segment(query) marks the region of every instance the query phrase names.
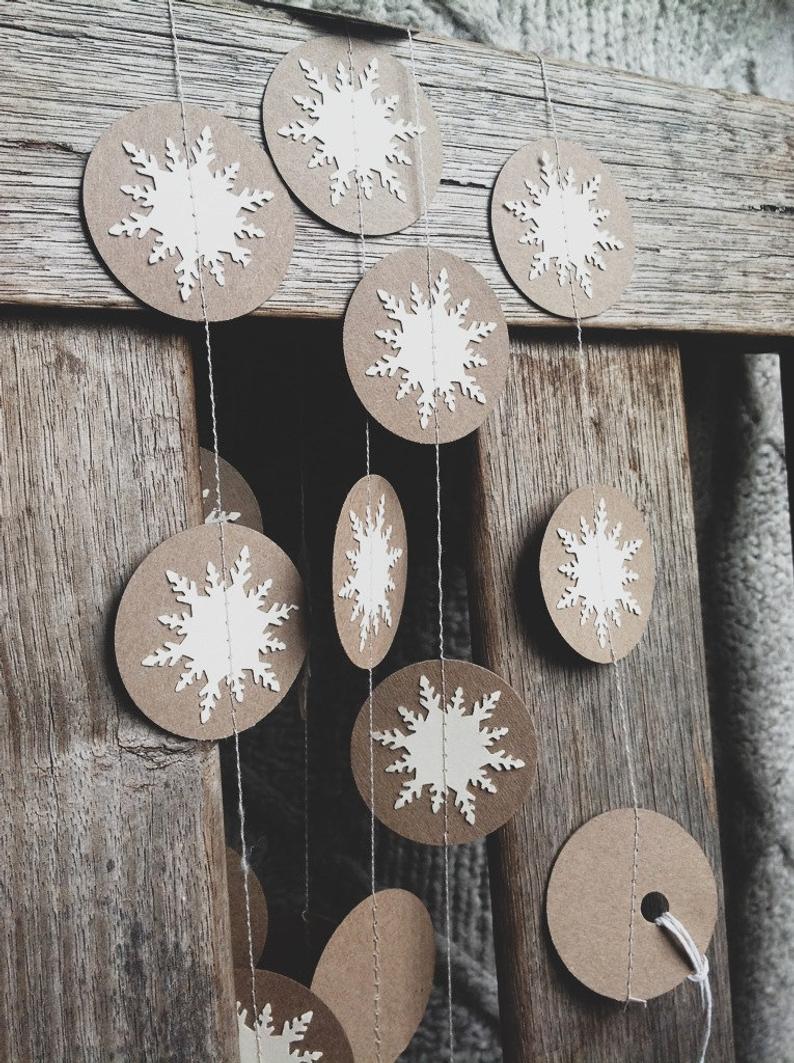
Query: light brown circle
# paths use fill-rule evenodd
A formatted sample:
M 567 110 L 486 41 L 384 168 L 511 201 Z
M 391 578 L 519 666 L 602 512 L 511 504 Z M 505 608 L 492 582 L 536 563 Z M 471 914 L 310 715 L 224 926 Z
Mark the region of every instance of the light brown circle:
M 240 854 L 230 847 L 226 848 L 226 865 L 230 918 L 230 925 L 233 963 L 235 967 L 249 967 L 248 929 L 246 913 L 244 873 L 242 869 Z M 251 922 L 251 941 L 253 961 L 256 964 L 261 956 L 266 942 L 268 925 L 268 911 L 264 891 L 257 875 L 249 868 L 248 877 L 248 888 Z
M 135 201 L 121 189 L 152 186 L 161 194 L 171 188 L 167 141 L 171 141 L 184 159 L 184 139 L 180 105 L 162 102 L 125 114 L 102 135 L 89 157 L 83 180 L 83 207 L 93 242 L 109 270 L 129 290 L 146 304 L 176 317 L 194 321 L 203 319 L 200 281 L 194 276 L 187 300 L 181 297 L 177 269 L 183 258 L 178 249 L 152 264 L 148 260 L 160 237 L 151 229 L 143 235 L 113 235 L 109 230 L 134 214 L 151 218 L 159 206 Z M 213 158 L 199 164 L 185 195 L 176 191 L 174 201 L 182 205 L 181 211 L 171 205 L 164 211 L 165 219 L 181 218 L 181 226 L 166 229 L 165 237 L 181 231 L 183 240 L 194 242 L 196 223 L 202 236 L 220 215 L 216 202 L 210 202 L 202 220 L 198 174 L 217 173 L 215 181 L 222 180 L 224 168 L 239 165 L 239 174 L 230 173 L 228 194 L 271 192 L 272 198 L 251 210 L 238 207 L 231 219 L 264 231 L 264 237 L 239 235 L 219 234 L 219 258 L 225 281 L 220 285 L 210 271 L 216 267 L 206 263 L 201 267 L 209 321 L 233 319 L 254 310 L 274 292 L 287 272 L 294 239 L 293 211 L 289 196 L 265 152 L 230 121 L 216 113 L 194 105 L 186 105 L 187 138 L 192 160 L 202 131 L 209 128 Z M 140 173 L 123 144 L 139 148 L 162 173 L 151 176 Z M 233 245 L 251 256 L 245 266 L 232 260 Z
M 366 273 L 353 293 L 345 316 L 343 340 L 346 365 L 354 388 L 367 411 L 391 432 L 412 441 L 434 445 L 438 420 L 438 442 L 445 443 L 465 436 L 482 424 L 504 388 L 509 360 L 509 341 L 507 325 L 497 297 L 479 272 L 457 256 L 436 249 L 430 252 L 431 286 L 439 307 L 446 305 L 447 315 L 415 313 L 418 299 L 428 306 L 428 260 L 425 248 L 414 248 L 388 255 Z M 400 389 L 413 381 L 405 379 L 411 367 L 402 368 L 403 355 L 377 333 L 390 330 L 409 339 L 405 347 L 413 365 L 412 352 L 419 350 L 424 383 L 398 397 Z M 449 393 L 455 410 L 449 408 L 443 396 L 434 391 L 434 382 L 439 387 L 456 375 Z M 487 365 L 463 367 L 466 352 L 485 358 Z M 483 322 L 490 330 L 478 338 L 466 338 L 465 333 Z M 476 390 L 481 398 L 465 395 L 461 388 L 460 377 L 473 381 L 465 386 Z M 420 400 L 423 394 L 436 404 L 422 415 Z M 393 311 L 383 304 L 389 298 L 395 299 Z M 399 314 L 403 321 L 392 320 L 390 313 Z M 456 326 L 453 316 L 458 308 L 459 320 Z M 441 284 L 449 291 L 437 294 Z M 447 374 L 447 364 L 457 371 Z
M 554 140 L 546 139 L 524 145 L 508 159 L 497 178 L 492 194 L 491 221 L 496 248 L 503 265 L 515 285 L 534 303 L 558 316 L 587 318 L 599 314 L 618 300 L 631 279 L 634 253 L 633 223 L 627 202 L 620 187 L 601 161 L 576 143 L 559 141 L 560 169 L 564 172 L 572 167 L 572 185 L 581 192 L 584 183 L 599 175 L 601 184 L 591 205 L 609 210 L 609 216 L 600 223 L 599 233 L 608 233 L 624 244 L 621 249 L 593 247 L 604 263 L 604 269 L 582 261 L 591 278 L 589 296 L 575 276 L 561 286 L 558 276 L 558 259 L 552 258 L 543 272 L 531 279 L 534 258 L 542 247 L 522 242 L 520 238 L 536 227 L 534 221 L 518 218 L 505 204 L 524 202 L 534 207 L 531 190 L 527 188 L 526 181 L 531 181 L 544 201 L 548 184 L 543 180 L 544 152 L 554 173 L 547 175 L 553 183 L 557 170 L 557 149 Z M 577 211 L 572 203 L 564 213 L 565 231 L 557 224 L 558 246 L 577 247 L 575 234 L 581 230 L 576 224 Z M 542 250 L 553 254 L 553 246 L 549 243 Z
M 410 1042 L 424 1015 L 433 983 L 435 960 L 435 941 L 432 923 L 426 908 L 415 895 L 399 888 L 377 891 L 374 902 L 370 896 L 355 907 L 332 935 L 321 956 L 311 983 L 312 991 L 324 1000 L 342 1024 L 356 1060 L 364 1061 L 379 1058 L 385 1063 L 394 1063 Z M 379 962 L 379 1019 L 380 1051 L 375 1044 L 373 954 L 373 914 L 377 926 Z
M 621 491 L 604 484 L 580 488 L 570 493 L 557 508 L 549 521 L 542 541 L 540 555 L 540 577 L 543 596 L 554 625 L 569 645 L 582 656 L 597 663 L 608 663 L 623 658 L 636 646 L 646 629 L 651 609 L 655 581 L 653 547 L 642 517 L 635 507 Z M 595 557 L 596 586 L 616 586 L 608 577 L 613 571 L 610 562 L 618 556 L 611 547 L 602 542 L 600 568 L 597 556 L 586 549 L 580 553 L 585 570 L 579 579 L 560 571 L 561 566 L 578 563 L 579 559 L 568 553 L 560 532 L 565 531 L 575 538 L 574 548 L 583 546 L 582 520 L 586 521 L 590 534 L 598 522 L 598 513 L 602 499 L 605 507 L 607 537 L 620 524 L 617 547 L 640 540 L 641 544 L 634 555 L 621 566 L 639 577 L 622 585 L 639 609 L 638 615 L 619 603 L 615 605 L 619 626 L 610 615 L 599 608 L 606 598 L 615 603 L 611 594 L 602 596 L 593 614 L 583 621 L 585 601 L 589 602 L 586 559 Z M 563 600 L 572 600 L 571 606 L 560 606 Z
M 334 226 L 348 232 L 360 233 L 375 235 L 397 232 L 412 224 L 423 213 L 425 193 L 429 204 L 441 179 L 443 149 L 435 115 L 420 85 L 415 87 L 411 70 L 393 57 L 385 48 L 345 37 L 331 36 L 311 40 L 292 49 L 281 61 L 269 78 L 263 101 L 263 126 L 270 154 L 289 188 L 308 209 Z M 382 170 L 370 172 L 371 183 L 370 196 L 357 194 L 357 183 L 351 172 L 356 164 L 365 170 L 370 146 L 377 143 L 382 124 L 371 127 L 362 108 L 355 128 L 349 122 L 341 140 L 313 138 L 316 127 L 322 135 L 337 114 L 337 123 L 354 112 L 351 99 L 343 100 L 337 90 L 338 73 L 349 79 L 351 51 L 355 85 L 374 59 L 378 86 L 360 99 L 396 100 L 392 118 L 402 125 L 421 126 L 425 131 L 417 136 L 391 139 L 390 144 L 404 152 L 411 164 L 381 159 Z M 322 114 L 317 117 L 297 104 L 295 97 L 325 103 Z M 332 176 L 339 171 L 351 186 L 332 200 Z M 304 123 L 297 135 L 311 138 L 304 143 L 278 131 L 292 128 L 295 123 Z M 309 165 L 321 147 L 332 153 L 327 163 Z M 328 78 L 322 92 L 307 80 L 315 75 Z M 403 201 L 395 193 L 394 180 L 402 191 Z M 382 184 L 380 172 L 392 175 Z M 418 124 L 415 91 L 418 96 Z M 309 64 L 305 72 L 300 63 Z
M 398 628 L 404 601 L 408 562 L 406 529 L 401 505 L 393 486 L 384 477 L 373 475 L 358 480 L 345 498 L 335 532 L 332 571 L 332 590 L 336 627 L 344 650 L 354 664 L 363 669 L 377 666 L 391 647 Z M 377 587 L 367 575 L 366 561 L 371 555 L 381 562 L 370 575 L 377 578 Z M 382 598 L 376 593 L 387 577 L 394 585 Z M 367 600 L 377 598 L 374 610 L 368 609 Z M 388 610 L 381 608 L 385 600 Z
M 171 629 L 158 618 L 201 617 L 207 617 L 208 608 L 205 603 L 209 563 L 222 574 L 220 525 L 202 525 L 166 539 L 146 557 L 127 584 L 118 611 L 115 629 L 116 659 L 124 685 L 138 708 L 162 728 L 183 737 L 214 740 L 234 734 L 231 691 L 222 677 L 217 684 L 215 703 L 205 723 L 201 723 L 201 689 L 208 685 L 205 673 L 181 690 L 176 689 L 191 659 L 183 657 L 172 664 L 142 663 L 161 659 L 169 643 L 178 647 L 189 638 L 193 641 L 196 624 L 185 634 Z M 239 589 L 233 597 L 228 575 L 233 661 L 236 653 L 246 654 L 242 661 L 242 701 L 234 701 L 238 731 L 252 726 L 278 706 L 302 667 L 307 648 L 303 583 L 289 557 L 275 544 L 257 531 L 224 523 L 225 571 L 233 574 L 247 550 L 250 574 L 238 573 Z M 213 673 L 227 665 L 226 613 L 222 594 L 216 593 L 197 664 L 214 660 Z M 285 648 L 256 654 L 256 642 L 240 650 L 240 633 L 235 651 L 235 631 L 242 633 L 259 628 L 258 618 L 277 606 L 288 606 L 287 614 L 274 615 L 261 634 L 285 644 Z M 194 584 L 199 605 L 179 602 L 167 572 Z M 273 580 L 256 607 L 235 611 L 235 598 L 254 592 L 268 580 Z M 280 688 L 276 691 L 256 682 L 250 669 L 269 665 Z M 207 644 L 214 652 L 208 657 Z
M 438 723 L 434 730 L 424 722 L 431 716 L 420 701 L 424 678 L 432 692 L 428 698 L 439 697 L 445 688 L 447 705 L 460 694 L 460 707 L 465 716 L 472 717 L 475 705 L 498 693 L 489 718 L 457 728 L 450 712 L 446 718 L 446 778 L 448 791 L 448 842 L 455 844 L 480 839 L 504 824 L 525 800 L 535 776 L 536 745 L 535 732 L 528 712 L 517 693 L 502 679 L 486 669 L 464 661 L 446 660 L 443 672 L 440 660 L 430 660 L 405 667 L 380 683 L 374 691 L 372 708 L 373 734 L 398 733 L 410 736 L 412 724 L 399 709 L 404 709 L 417 720 L 415 744 L 407 751 L 399 741 L 390 749 L 378 738 L 369 741 L 369 700 L 365 702 L 357 717 L 351 740 L 351 763 L 356 786 L 370 808 L 370 749 L 375 788 L 374 812 L 378 819 L 401 836 L 426 844 L 444 845 L 444 812 L 443 805 L 444 755 L 439 712 L 432 714 Z M 462 782 L 472 778 L 477 765 L 461 757 L 461 738 L 476 746 L 476 733 L 506 727 L 508 733 L 495 739 L 486 752 L 503 753 L 524 763 L 519 767 L 482 765 L 496 792 L 489 792 Z M 401 808 L 395 808 L 404 786 L 422 781 L 421 791 Z M 474 822 L 467 822 L 462 802 L 464 789 L 473 799 Z M 405 756 L 410 760 L 406 771 L 386 770 Z M 432 810 L 431 783 L 439 785 L 437 812 Z M 414 771 L 417 756 L 421 758 L 421 767 Z
M 303 1054 L 322 1053 L 322 1063 L 354 1063 L 354 1056 L 341 1024 L 321 998 L 301 984 L 275 972 L 255 970 L 256 1007 L 261 1017 L 268 1005 L 270 1009 L 269 1024 L 276 1044 L 272 1042 L 268 1034 L 265 1021 L 260 1032 L 261 1063 L 271 1059 L 282 1059 Z M 238 968 L 235 972 L 235 982 L 240 1040 L 240 1063 L 258 1063 L 256 1037 L 253 1031 L 254 1001 L 251 985 L 251 974 L 249 969 Z M 296 1019 L 305 1028 L 294 1030 L 298 1038 L 287 1047 L 279 1039 L 284 1030 L 285 1023 L 294 1024 Z M 246 1012 L 242 1021 L 250 1029 L 247 1033 L 241 1029 L 241 1011 Z
M 547 921 L 554 946 L 568 970 L 589 988 L 603 996 L 622 1001 L 626 999 L 629 964 L 629 939 L 635 832 L 634 809 L 624 808 L 610 811 L 593 818 L 573 834 L 558 855 L 549 880 L 546 904 Z M 718 899 L 714 876 L 705 854 L 695 840 L 676 822 L 658 813 L 640 809 L 635 912 L 633 923 L 631 997 L 648 999 L 670 991 L 693 972 L 665 931 L 643 917 L 639 907 L 647 893 L 659 892 L 668 900 L 669 910 L 687 928 L 702 954 L 707 950 L 716 922 Z
M 262 532 L 263 528 L 261 514 L 257 498 L 250 486 L 236 467 L 219 455 L 218 466 L 221 490 L 221 502 L 222 510 L 228 521 Z M 205 523 L 217 523 L 217 489 L 215 471 L 215 454 L 211 451 L 200 447 L 200 467 L 203 508 Z

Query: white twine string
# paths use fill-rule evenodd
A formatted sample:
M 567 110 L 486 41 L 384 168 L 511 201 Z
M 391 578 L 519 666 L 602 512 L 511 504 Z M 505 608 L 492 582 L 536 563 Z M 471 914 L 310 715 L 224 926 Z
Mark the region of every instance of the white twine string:
M 437 387 L 437 351 L 433 314 L 431 248 L 428 209 L 429 205 L 422 136 L 417 137 L 421 198 L 421 210 L 424 226 L 425 247 L 434 395 L 434 430 L 437 570 L 438 616 L 438 636 L 443 708 L 441 734 L 442 756 L 442 781 L 444 793 L 443 816 L 443 881 L 447 948 L 446 965 L 449 1054 L 450 1063 L 455 1063 L 455 1041 L 453 1004 L 450 863 L 449 818 L 447 772 L 447 697 L 444 618 L 442 509 L 440 447 Z M 419 83 L 416 66 L 413 31 L 408 27 L 407 32 L 409 47 L 416 125 L 420 127 Z
M 196 263 L 199 283 L 207 362 L 213 445 L 216 510 L 220 516 L 223 512 L 220 473 L 219 440 L 211 340 L 205 287 L 200 250 L 200 229 L 192 169 L 190 165 L 185 97 L 178 34 L 173 0 L 167 0 L 170 29 L 180 109 L 185 159 L 189 183 L 196 250 Z M 249 879 L 250 868 L 247 851 L 238 722 L 232 690 L 227 683 L 234 733 L 235 758 L 241 847 L 241 866 L 243 877 L 247 940 L 257 1054 L 257 1063 L 263 1063 L 258 1018 Z M 230 675 L 232 670 L 231 630 L 228 599 L 225 533 L 225 520 L 218 520 L 227 650 Z
M 701 1002 L 705 1015 L 705 1025 L 698 1063 L 705 1063 L 712 1028 L 713 1000 L 709 974 L 710 970 L 708 958 L 701 953 L 687 929 L 670 911 L 661 914 L 655 919 L 655 923 L 669 934 L 683 952 L 693 968 L 693 973 L 688 975 L 688 979 L 697 985 L 700 992 Z
M 304 904 L 300 915 L 304 924 L 306 945 L 310 947 L 311 937 L 310 914 L 310 824 L 309 711 L 311 672 L 311 644 L 309 644 L 299 693 L 303 732 L 303 799 L 304 863 Z M 305 406 L 304 389 L 300 388 L 300 450 L 299 495 L 301 547 L 307 614 L 310 610 L 311 596 L 311 580 L 310 559 L 306 531 L 305 473 L 306 463 L 304 432 L 305 428 Z M 302 369 L 305 370 L 305 352 L 301 359 Z

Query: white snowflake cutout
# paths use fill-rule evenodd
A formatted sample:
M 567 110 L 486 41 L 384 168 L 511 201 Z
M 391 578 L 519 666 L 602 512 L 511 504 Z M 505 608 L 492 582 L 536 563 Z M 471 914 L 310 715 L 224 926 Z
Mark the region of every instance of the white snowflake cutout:
M 392 526 L 385 527 L 385 495 L 380 495 L 374 521 L 369 504 L 363 520 L 351 508 L 349 515 L 353 536 L 358 548 L 345 552 L 352 571 L 337 594 L 341 598 L 354 600 L 354 605 L 350 619 L 352 623 L 360 616 L 360 650 L 362 653 L 370 635 L 378 635 L 381 619 L 390 627 L 392 623 L 392 616 L 389 592 L 396 590 L 391 572 L 403 554 L 402 548 L 391 545 Z
M 451 296 L 447 269 L 442 268 L 434 282 L 429 302 L 416 282 L 412 282 L 410 308 L 406 308 L 404 301 L 379 288 L 378 294 L 389 319 L 398 323 L 399 328 L 376 330 L 375 335 L 395 351 L 367 368 L 366 375 L 391 378 L 399 372 L 401 380 L 396 396 L 397 400 L 418 390 L 417 407 L 422 430 L 428 428 L 439 395 L 451 412 L 455 412 L 457 391 L 464 397 L 482 404 L 486 403 L 486 395 L 469 370 L 486 365 L 488 360 L 472 345 L 478 344 L 496 328 L 496 322 L 465 322 L 470 303 L 467 297 L 450 309 Z
M 222 509 L 219 511 L 216 504 L 206 515 L 204 521 L 205 524 L 216 524 L 226 522 L 235 522 L 240 519 L 241 513 L 237 511 L 226 511 Z M 202 499 L 205 500 L 209 497 L 210 491 L 209 487 L 202 490 Z
M 640 615 L 640 606 L 627 587 L 639 579 L 638 573 L 627 567 L 626 562 L 634 557 L 642 545 L 641 538 L 620 542 L 622 524 L 618 523 L 609 531 L 605 500 L 601 498 L 596 509 L 592 529 L 583 515 L 580 521 L 580 536 L 559 527 L 558 533 L 566 551 L 573 559 L 558 568 L 572 583 L 566 587 L 557 604 L 557 609 L 570 608 L 581 602 L 581 624 L 585 625 L 592 617 L 599 644 L 602 649 L 606 647 L 609 637 L 608 623 L 610 618 L 617 628 L 621 626 L 621 609 L 631 614 Z
M 298 1047 L 304 1040 L 314 1015 L 311 1010 L 284 1022 L 281 1032 L 277 1034 L 272 1019 L 272 1008 L 269 1002 L 264 1005 L 256 1022 L 256 1030 L 247 1023 L 247 1011 L 237 1002 L 237 1011 L 240 1057 L 240 1063 L 273 1063 L 315 1063 L 323 1058 L 323 1051 L 312 1051 Z M 257 1032 L 258 1034 L 259 1050 L 257 1046 Z
M 385 769 L 390 773 L 412 773 L 414 777 L 404 782 L 394 806 L 398 810 L 420 798 L 425 787 L 429 787 L 432 812 L 437 814 L 444 806 L 446 794 L 453 793 L 455 806 L 468 824 L 475 824 L 475 794 L 468 788 L 472 786 L 493 795 L 497 789 L 487 769 L 498 771 L 524 768 L 526 763 L 502 749 L 496 750 L 492 747 L 509 733 L 508 727 L 487 728 L 482 725 L 492 717 L 502 693 L 497 689 L 476 702 L 470 712 L 465 710 L 463 688 L 457 687 L 447 706 L 441 708 L 441 698 L 425 675 L 420 676 L 419 702 L 426 715 L 416 714 L 400 704 L 396 709 L 408 728 L 408 734 L 398 729 L 373 732 L 372 738 L 387 748 L 406 752 Z
M 190 611 L 159 616 L 159 622 L 183 637 L 181 642 L 167 642 L 142 660 L 144 666 L 172 666 L 184 659 L 189 665 L 181 675 L 175 689 L 179 693 L 201 676 L 207 681 L 199 692 L 202 724 L 208 721 L 220 697 L 220 685 L 224 680 L 238 704 L 244 700 L 246 671 L 254 682 L 276 693 L 280 690 L 279 681 L 265 655 L 286 649 L 285 643 L 273 637 L 268 628 L 282 626 L 297 605 L 276 603 L 265 609 L 265 601 L 273 581 L 269 579 L 246 591 L 251 575 L 250 552 L 244 545 L 231 570 L 231 582 L 228 587 L 211 561 L 207 563 L 205 593 L 199 591 L 195 582 L 170 570 L 166 574 L 176 599 L 189 607 Z
M 349 68 L 340 61 L 337 66 L 334 86 L 329 85 L 328 76 L 304 58 L 299 60 L 306 81 L 318 95 L 313 97 L 296 95 L 292 98 L 313 121 L 298 120 L 278 129 L 280 135 L 304 144 L 316 141 L 317 145 L 308 163 L 309 168 L 328 165 L 336 166 L 330 177 L 331 206 L 338 206 L 350 188 L 352 174 L 365 198 L 371 199 L 373 192 L 373 178 L 378 177 L 382 188 L 401 202 L 406 202 L 406 193 L 392 164 L 411 165 L 412 161 L 402 145 L 426 131 L 416 123 L 394 116 L 400 98 L 397 94 L 384 97 L 375 95 L 379 85 L 378 58 L 372 58 L 357 77 L 352 79 Z
M 242 211 L 253 213 L 274 197 L 272 192 L 247 188 L 235 193 L 234 186 L 240 171 L 240 162 L 233 162 L 221 169 L 211 169 L 215 156 L 210 126 L 205 126 L 191 148 L 192 162 L 188 163 L 173 140 L 166 138 L 166 168 L 162 169 L 155 156 L 126 140 L 122 144 L 137 172 L 152 182 L 142 185 L 124 185 L 121 190 L 135 202 L 150 210 L 148 214 L 133 212 L 109 229 L 109 234 L 143 237 L 152 231 L 158 234 L 148 260 L 151 265 L 177 254 L 180 258 L 175 270 L 182 301 L 189 299 L 199 280 L 200 262 L 220 286 L 225 284 L 225 255 L 245 267 L 251 258 L 251 251 L 238 243 L 238 239 L 264 237 L 264 230 L 245 220 Z

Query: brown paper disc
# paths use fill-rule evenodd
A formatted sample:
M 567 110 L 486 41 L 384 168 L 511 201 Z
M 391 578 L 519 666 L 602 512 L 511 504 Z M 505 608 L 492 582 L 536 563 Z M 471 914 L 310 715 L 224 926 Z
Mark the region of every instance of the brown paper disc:
M 248 932 L 246 913 L 244 876 L 240 856 L 234 849 L 226 847 L 226 863 L 233 962 L 235 967 L 248 967 L 249 961 Z M 253 871 L 249 869 L 248 877 L 251 923 L 251 941 L 254 964 L 256 964 L 261 956 L 266 942 L 268 923 L 268 912 L 265 894 L 258 878 Z
M 289 557 L 268 538 L 252 530 L 227 523 L 223 524 L 234 681 L 228 686 L 228 644 L 222 576 L 220 525 L 204 525 L 177 534 L 157 546 L 135 571 L 123 594 L 115 625 L 115 651 L 121 677 L 135 704 L 159 726 L 183 737 L 214 740 L 234 734 L 233 698 L 238 731 L 251 727 L 276 707 L 288 691 L 302 665 L 307 648 L 303 584 Z
M 287 186 L 308 209 L 337 228 L 356 233 L 374 235 L 396 232 L 412 224 L 424 210 L 423 169 L 427 201 L 431 202 L 443 171 L 441 139 L 434 113 L 420 85 L 415 89 L 411 69 L 392 57 L 386 49 L 365 41 L 349 41 L 347 37 L 332 36 L 315 39 L 295 47 L 281 61 L 269 78 L 263 102 L 263 125 L 269 150 Z M 350 92 L 351 48 L 354 94 Z
M 543 596 L 553 623 L 568 644 L 582 656 L 597 663 L 610 663 L 627 655 L 639 641 L 648 623 L 654 588 L 654 556 L 650 537 L 639 512 L 622 492 L 606 484 L 579 488 L 569 494 L 555 511 L 545 531 L 540 550 L 540 577 Z
M 432 923 L 426 908 L 415 895 L 399 888 L 380 891 L 360 903 L 345 919 L 332 936 L 321 956 L 311 984 L 312 990 L 329 1006 L 345 1029 L 356 1063 L 367 1063 L 379 1057 L 383 1063 L 394 1063 L 410 1042 L 424 1015 L 433 983 L 435 960 L 435 941 Z M 373 922 L 377 925 L 379 972 L 378 1028 L 380 1036 L 380 1053 L 375 1047 L 375 989 L 373 959 Z
M 446 747 L 446 764 L 448 839 L 450 843 L 468 842 L 485 836 L 505 823 L 526 798 L 535 774 L 536 742 L 533 724 L 521 699 L 504 680 L 488 670 L 465 661 L 446 660 L 443 679 L 441 661 L 430 660 L 405 667 L 378 684 L 372 696 L 373 742 L 369 737 L 369 702 L 364 703 L 354 726 L 351 743 L 351 763 L 356 784 L 365 803 L 370 806 L 370 749 L 372 749 L 376 817 L 401 836 L 426 844 L 444 844 L 444 743 Z M 446 692 L 446 733 L 443 737 L 443 688 Z
M 546 910 L 551 937 L 558 954 L 569 971 L 592 991 L 622 1002 L 627 996 L 632 874 L 634 862 L 635 819 L 633 809 L 624 808 L 604 813 L 587 822 L 567 842 L 556 859 L 548 884 Z M 631 997 L 647 1000 L 671 990 L 693 972 L 667 933 L 640 912 L 642 903 L 652 894 L 661 894 L 670 912 L 687 928 L 702 954 L 707 950 L 716 921 L 718 900 L 714 876 L 705 854 L 695 840 L 676 822 L 658 813 L 640 809 L 635 911 L 632 953 Z
M 264 151 L 225 117 L 197 106 L 186 105 L 187 141 L 192 166 L 185 170 L 185 145 L 180 106 L 176 103 L 158 103 L 126 114 L 110 127 L 96 144 L 86 166 L 83 183 L 83 204 L 87 225 L 96 248 L 112 274 L 139 299 L 158 310 L 183 319 L 202 320 L 201 286 L 195 253 L 197 223 L 207 315 L 211 322 L 236 318 L 257 308 L 275 291 L 287 271 L 295 235 L 291 199 Z
M 382 661 L 391 646 L 399 624 L 405 593 L 408 561 L 406 528 L 399 500 L 391 484 L 381 476 L 371 475 L 358 481 L 346 496 L 336 528 L 333 553 L 332 586 L 336 627 L 344 649 L 351 661 L 361 668 L 375 667 Z
M 226 520 L 262 532 L 263 528 L 260 508 L 255 494 L 240 472 L 229 462 L 219 455 L 218 462 L 221 491 L 222 516 Z M 217 496 L 215 470 L 215 456 L 212 452 L 200 447 L 200 466 L 204 520 L 206 524 L 218 523 Z
M 600 161 L 576 143 L 559 141 L 560 165 L 567 191 L 561 198 L 555 141 L 547 139 L 524 145 L 505 163 L 494 186 L 491 207 L 492 231 L 499 256 L 512 281 L 531 301 L 558 316 L 587 318 L 598 314 L 618 301 L 631 278 L 634 253 L 633 223 L 622 189 Z
M 346 365 L 354 388 L 367 411 L 390 431 L 411 441 L 430 444 L 436 443 L 436 419 L 438 424 L 438 441 L 445 443 L 469 434 L 483 422 L 504 389 L 509 357 L 509 340 L 506 322 L 497 297 L 477 270 L 456 256 L 436 249 L 429 252 L 432 299 L 428 299 L 428 265 L 426 248 L 414 248 L 388 255 L 365 274 L 352 295 L 345 317 L 343 337 Z
M 258 1012 L 260 1056 L 257 1051 L 257 1038 L 253 1028 L 255 1012 L 250 970 L 238 968 L 235 972 L 238 1025 L 240 1045 L 240 1063 L 261 1063 L 292 1060 L 320 1060 L 324 1063 L 354 1063 L 354 1057 L 341 1024 L 324 1002 L 308 988 L 284 976 L 268 971 L 255 971 L 256 1008 Z

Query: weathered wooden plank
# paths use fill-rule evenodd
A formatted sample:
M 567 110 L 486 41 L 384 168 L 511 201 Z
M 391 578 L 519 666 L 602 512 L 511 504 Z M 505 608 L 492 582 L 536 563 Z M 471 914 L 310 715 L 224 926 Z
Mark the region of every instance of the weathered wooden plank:
M 589 482 L 610 482 L 623 489 L 646 516 L 657 557 L 655 601 L 648 629 L 638 647 L 620 665 L 630 717 L 630 741 L 637 772 L 640 804 L 677 819 L 704 846 L 721 884 L 720 859 L 686 436 L 677 347 L 652 341 L 587 342 L 587 373 L 597 423 L 589 437 L 583 428 L 578 354 L 572 344 L 515 336 L 507 389 L 498 407 L 476 436 L 471 600 L 477 658 L 502 675 L 525 697 L 539 734 L 538 785 L 522 812 L 493 838 L 490 853 L 506 1060 L 513 1063 L 548 1059 L 594 1063 L 641 1059 L 662 1063 L 693 1058 L 702 1020 L 698 996 L 690 982 L 640 1008 L 624 1009 L 592 995 L 567 974 L 552 949 L 544 921 L 545 888 L 554 857 L 573 830 L 598 813 L 630 803 L 613 667 L 588 664 L 567 648 L 553 628 L 541 596 L 537 568 L 540 539 L 555 505 L 571 490 Z M 733 1060 L 725 926 L 721 916 L 709 954 L 716 1005 L 711 1059 Z
M 634 279 L 619 304 L 590 323 L 591 327 L 682 329 L 787 334 L 794 330 L 794 106 L 759 98 L 685 88 L 634 75 L 547 60 L 561 136 L 581 141 L 610 166 L 627 193 L 635 219 L 638 250 Z M 99 136 L 123 111 L 176 96 L 166 3 L 142 6 L 133 0 L 103 6 L 72 0 L 9 0 L 0 18 L 5 70 L 0 99 L 5 118 L 0 141 L 0 194 L 5 221 L 0 230 L 0 301 L 41 305 L 132 307 L 134 301 L 106 273 L 87 242 L 79 213 L 79 186 L 85 159 Z M 490 189 L 500 167 L 516 146 L 550 132 L 537 60 L 460 41 L 443 41 L 420 34 L 415 48 L 419 77 L 439 116 L 445 147 L 444 181 L 430 212 L 433 243 L 466 257 L 494 284 L 511 324 L 562 324 L 528 304 L 507 279 L 494 256 L 487 221 Z M 177 5 L 188 99 L 222 111 L 261 142 L 260 104 L 269 73 L 291 46 L 328 29 L 330 24 L 236 0 L 180 0 Z M 355 238 L 330 229 L 297 207 L 298 231 L 290 274 L 260 314 L 340 316 L 359 275 Z M 421 240 L 423 228 L 415 226 L 403 233 L 369 241 L 371 259 Z M 397 57 L 409 61 L 405 34 L 383 36 Z
M 48 317 L 0 319 L 2 559 L 2 678 L 0 689 L 0 1059 L 11 1061 L 57 1060 L 66 1063 L 232 1059 L 236 1051 L 219 770 L 216 746 L 177 740 L 154 728 L 131 704 L 122 689 L 112 658 L 112 623 L 120 591 L 133 569 L 157 542 L 201 517 L 191 366 L 186 342 L 152 328 L 143 315 L 110 323 Z

